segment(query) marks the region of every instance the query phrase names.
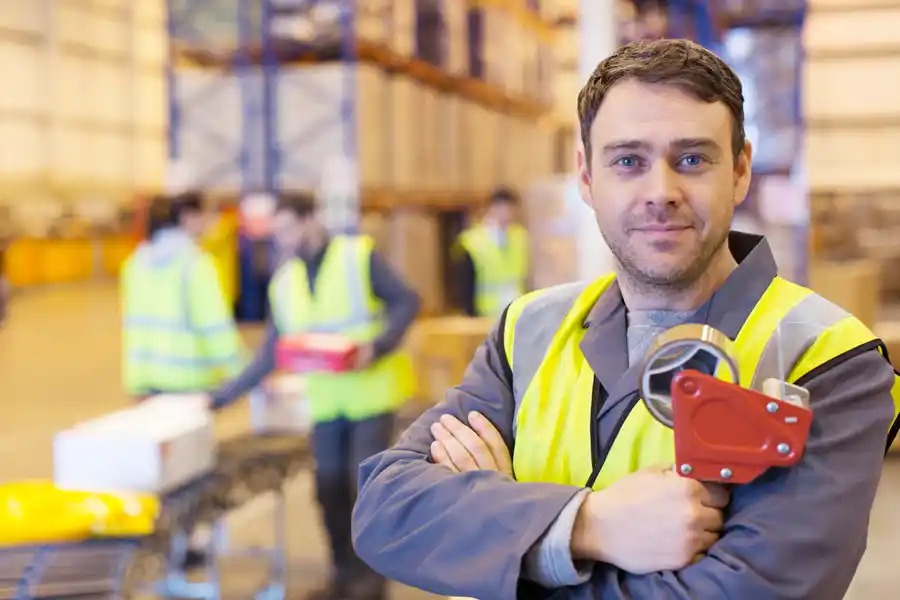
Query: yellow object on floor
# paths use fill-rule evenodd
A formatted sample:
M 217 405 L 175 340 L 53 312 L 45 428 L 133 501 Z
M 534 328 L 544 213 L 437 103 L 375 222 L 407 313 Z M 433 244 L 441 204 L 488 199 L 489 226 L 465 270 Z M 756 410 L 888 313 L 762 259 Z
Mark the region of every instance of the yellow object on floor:
M 150 495 L 129 493 L 97 493 L 62 490 L 54 486 L 53 482 L 40 480 L 19 482 L 0 485 L 0 546 L 12 546 L 42 543 L 56 543 L 75 542 L 97 537 L 143 537 L 153 533 L 160 509 L 159 500 Z

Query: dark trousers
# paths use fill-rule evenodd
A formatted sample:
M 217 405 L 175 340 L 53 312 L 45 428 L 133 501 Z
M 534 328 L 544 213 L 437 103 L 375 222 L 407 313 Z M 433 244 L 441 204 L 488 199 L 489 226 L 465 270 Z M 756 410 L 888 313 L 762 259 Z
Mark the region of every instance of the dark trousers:
M 371 456 L 388 448 L 391 442 L 394 428 L 394 414 L 386 414 L 359 421 L 342 419 L 315 424 L 313 432 L 313 450 L 315 461 L 315 478 L 317 498 L 331 547 L 335 580 L 344 584 L 365 581 L 370 589 L 385 585 L 384 578 L 373 571 L 357 556 L 352 546 L 351 529 L 351 516 L 357 493 L 358 469 L 361 462 Z

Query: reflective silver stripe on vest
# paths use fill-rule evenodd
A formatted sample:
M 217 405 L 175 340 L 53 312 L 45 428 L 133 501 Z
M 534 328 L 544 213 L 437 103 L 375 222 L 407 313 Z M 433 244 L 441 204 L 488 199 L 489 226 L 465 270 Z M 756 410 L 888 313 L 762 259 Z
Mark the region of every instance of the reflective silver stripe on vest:
M 784 316 L 765 346 L 751 381 L 751 389 L 761 391 L 763 382 L 767 379 L 774 378 L 785 381 L 806 352 L 824 331 L 851 315 L 845 310 L 813 293 L 807 296 Z
M 517 415 L 523 396 L 534 378 L 553 340 L 568 313 L 587 285 L 579 282 L 557 286 L 539 295 L 525 306 L 515 323 L 512 353 L 513 389 L 515 401 L 515 411 L 513 421 L 513 436 L 516 432 Z
M 525 393 L 535 376 L 554 338 L 567 314 L 586 286 L 582 282 L 556 287 L 535 298 L 524 307 L 514 326 L 512 365 L 515 408 L 513 423 L 513 433 L 515 437 L 518 411 Z M 751 388 L 761 392 L 764 380 L 771 378 L 785 380 L 806 352 L 823 332 L 849 316 L 847 312 L 816 294 L 809 294 L 783 317 L 771 338 L 767 341 L 751 382 Z

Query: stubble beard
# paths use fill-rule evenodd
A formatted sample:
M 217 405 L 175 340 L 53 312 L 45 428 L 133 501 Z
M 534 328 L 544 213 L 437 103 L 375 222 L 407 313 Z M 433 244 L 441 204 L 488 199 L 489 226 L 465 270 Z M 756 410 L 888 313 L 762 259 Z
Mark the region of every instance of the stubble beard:
M 619 277 L 625 275 L 636 289 L 646 295 L 668 294 L 681 292 L 694 288 L 706 274 L 722 247 L 727 243 L 729 232 L 727 227 L 720 231 L 716 231 L 700 243 L 695 253 L 685 263 L 666 272 L 656 271 L 641 264 L 645 262 L 628 246 L 627 241 L 618 240 L 600 230 L 619 266 Z

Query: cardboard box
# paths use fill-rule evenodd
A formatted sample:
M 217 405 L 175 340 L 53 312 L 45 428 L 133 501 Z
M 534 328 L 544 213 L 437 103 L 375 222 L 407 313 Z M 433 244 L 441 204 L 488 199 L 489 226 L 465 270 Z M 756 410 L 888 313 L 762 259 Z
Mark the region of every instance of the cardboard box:
M 465 371 L 478 349 L 484 342 L 496 324 L 494 319 L 457 316 L 450 316 L 422 320 L 417 322 L 409 337 L 408 346 L 415 362 L 416 374 L 419 385 L 417 400 L 422 403 L 433 404 L 443 400 L 447 390 L 461 383 Z
M 388 260 L 401 275 L 419 294 L 422 300 L 421 314 L 425 316 L 439 314 L 444 310 L 445 298 L 442 276 L 442 250 L 440 246 L 440 231 L 436 215 L 424 210 L 410 208 L 395 210 L 388 218 L 389 246 L 385 253 Z
M 847 310 L 869 327 L 873 327 L 877 320 L 880 298 L 880 265 L 877 261 L 863 260 L 851 260 L 847 261 L 819 261 L 810 264 L 808 277 L 809 287 L 825 298 Z
M 391 94 L 388 113 L 391 129 L 389 156 L 390 164 L 389 186 L 399 190 L 409 190 L 416 189 L 421 179 L 418 170 L 418 159 L 422 138 L 421 85 L 403 75 L 393 76 L 391 83 Z
M 277 375 L 269 378 L 263 388 L 257 388 L 249 394 L 250 420 L 254 431 L 261 433 L 282 433 L 305 434 L 312 430 L 312 421 L 306 394 L 306 380 L 300 375 Z
M 59 488 L 89 491 L 127 491 L 151 493 L 162 493 L 179 487 L 211 471 L 215 467 L 216 451 L 212 416 L 206 407 L 205 397 L 196 395 L 161 395 L 134 406 L 81 423 L 56 435 L 53 444 L 54 481 Z
M 353 369 L 359 348 L 356 343 L 341 335 L 323 334 L 302 334 L 281 337 L 276 344 L 276 365 L 279 370 L 287 373 L 298 374 L 316 372 L 330 372 L 334 373 L 345 372 Z

